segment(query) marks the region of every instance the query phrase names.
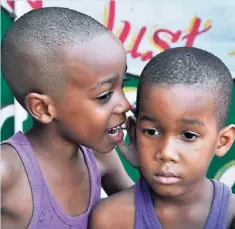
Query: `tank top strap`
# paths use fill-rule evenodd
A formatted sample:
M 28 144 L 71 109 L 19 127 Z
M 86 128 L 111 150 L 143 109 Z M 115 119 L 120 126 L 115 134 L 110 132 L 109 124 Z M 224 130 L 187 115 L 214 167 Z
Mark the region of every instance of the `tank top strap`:
M 84 153 L 85 160 L 87 164 L 88 169 L 90 174 L 90 179 L 92 190 L 90 199 L 91 203 L 91 207 L 92 207 L 100 200 L 101 194 L 101 177 L 100 172 L 97 165 L 93 151 L 89 148 L 82 146 L 81 147 L 81 148 Z
M 227 220 L 231 201 L 232 192 L 230 188 L 221 182 L 220 182 L 216 180 L 212 180 L 214 187 L 214 195 L 211 210 L 206 224 L 205 229 L 215 229 L 219 228 L 220 229 L 225 229 L 226 227 Z
M 143 177 L 138 180 L 138 181 L 135 187 L 135 210 L 136 208 L 135 215 L 135 229 L 143 229 L 141 228 L 149 229 L 153 229 L 151 228 L 158 229 L 163 229 L 155 213 L 152 201 L 150 192 L 150 188 L 148 184 L 144 178 Z
M 21 160 L 25 170 L 31 189 L 33 205 L 34 210 L 33 211 L 33 215 L 29 224 L 28 229 L 35 228 L 40 216 L 42 199 L 42 194 L 41 190 L 43 189 L 43 179 L 40 172 L 39 166 L 34 155 L 34 153 L 30 144 L 26 137 L 22 132 L 17 133 L 7 140 L 1 142 L 1 145 L 7 144 L 14 148 L 18 155 Z
M 142 203 L 144 202 L 142 198 L 141 191 L 141 177 L 137 182 L 135 186 L 135 227 L 133 228 L 138 229 L 139 229 L 143 228 L 142 224 L 143 220 L 142 207 L 143 207 Z

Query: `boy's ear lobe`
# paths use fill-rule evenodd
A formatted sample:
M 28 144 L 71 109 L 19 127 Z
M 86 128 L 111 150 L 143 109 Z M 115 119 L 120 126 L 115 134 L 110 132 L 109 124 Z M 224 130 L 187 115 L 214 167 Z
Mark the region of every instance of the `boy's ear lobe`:
M 220 131 L 215 155 L 219 156 L 220 157 L 224 156 L 229 150 L 231 147 L 234 141 L 235 137 L 235 125 L 233 124 L 227 126 Z
M 47 124 L 51 122 L 56 116 L 56 110 L 53 102 L 50 98 L 49 96 L 43 94 L 35 93 L 30 93 L 26 96 L 25 100 L 25 104 L 29 113 L 31 114 L 33 118 L 44 124 Z

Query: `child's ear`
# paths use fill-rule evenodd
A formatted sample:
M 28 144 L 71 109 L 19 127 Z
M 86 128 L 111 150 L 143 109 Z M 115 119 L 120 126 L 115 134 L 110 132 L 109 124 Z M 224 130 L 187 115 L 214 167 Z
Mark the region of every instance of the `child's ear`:
M 25 100 L 25 104 L 29 113 L 33 116 L 33 118 L 44 124 L 48 124 L 49 123 L 55 118 L 56 114 L 56 110 L 53 102 L 49 96 L 43 94 L 35 93 L 30 93 L 26 96 Z
M 227 126 L 220 131 L 215 155 L 219 156 L 220 157 L 224 156 L 229 150 L 231 147 L 234 141 L 235 137 L 235 125 L 233 124 Z

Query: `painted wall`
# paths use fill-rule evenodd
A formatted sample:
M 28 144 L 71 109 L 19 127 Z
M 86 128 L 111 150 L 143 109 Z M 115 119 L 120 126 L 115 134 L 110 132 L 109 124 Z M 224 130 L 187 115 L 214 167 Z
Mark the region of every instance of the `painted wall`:
M 3 78 L 1 73 L 1 102 L 0 119 L 1 137 L 1 141 L 13 135 L 14 133 L 14 101 L 13 96 L 10 89 Z M 233 191 L 235 194 L 235 143 L 232 148 L 227 155 L 222 158 L 215 157 L 208 171 L 208 177 L 215 178 L 219 179 L 224 182 L 231 187 L 233 187 Z M 136 94 L 136 88 L 138 81 L 138 77 L 132 75 L 126 74 L 129 79 L 125 84 L 124 90 L 127 97 L 130 101 L 134 101 Z M 11 24 L 13 20 L 9 16 L 8 12 L 1 8 L 1 24 L 2 22 L 1 31 L 1 36 L 3 36 L 6 30 Z M 139 177 L 138 171 L 134 169 L 120 156 L 125 168 L 134 181 Z M 232 106 L 230 110 L 228 121 L 227 123 L 235 123 L 235 84 L 234 82 L 233 99 Z M 24 131 L 28 130 L 31 127 L 32 123 L 31 117 L 28 114 L 26 119 L 23 123 L 23 127 Z M 128 141 L 128 137 L 126 135 L 126 141 Z

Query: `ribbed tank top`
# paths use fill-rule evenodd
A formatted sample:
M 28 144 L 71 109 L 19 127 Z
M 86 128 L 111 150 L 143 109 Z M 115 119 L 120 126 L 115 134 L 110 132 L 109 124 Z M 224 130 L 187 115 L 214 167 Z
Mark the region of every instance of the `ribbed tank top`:
M 28 178 L 32 193 L 33 201 L 33 214 L 31 220 L 27 229 L 87 229 L 88 220 L 91 210 L 96 203 L 100 200 L 101 192 L 101 178 L 95 160 L 93 152 L 89 149 L 85 147 L 81 147 L 89 173 L 90 181 L 91 186 L 90 187 L 91 191 L 90 200 L 88 208 L 86 212 L 78 216 L 73 217 L 65 213 L 57 203 L 55 199 L 49 189 L 41 171 L 39 164 L 36 158 L 32 147 L 30 143 L 24 134 L 18 131 L 14 136 L 7 140 L 1 143 L 10 145 L 15 149 L 19 156 L 23 164 Z
M 150 187 L 144 178 L 140 178 L 136 184 L 135 189 L 135 229 L 163 229 L 163 228 L 158 219 L 154 209 L 151 197 L 150 191 Z M 224 184 L 216 180 L 212 180 L 214 187 L 214 195 L 211 210 L 206 223 L 204 229 L 226 229 L 226 225 L 228 216 L 232 193 L 231 189 Z

